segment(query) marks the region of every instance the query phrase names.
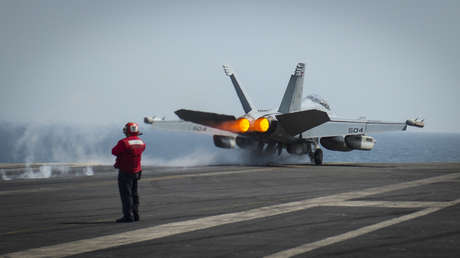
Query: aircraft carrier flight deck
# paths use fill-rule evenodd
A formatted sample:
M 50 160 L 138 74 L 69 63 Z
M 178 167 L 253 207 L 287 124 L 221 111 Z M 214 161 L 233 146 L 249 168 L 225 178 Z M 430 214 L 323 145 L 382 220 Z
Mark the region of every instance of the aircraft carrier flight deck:
M 90 177 L 80 173 L 90 165 L 76 164 L 68 167 L 67 173 L 74 171 L 77 176 L 58 176 L 45 179 L 7 179 L 25 168 L 20 164 L 0 164 L 4 179 L 0 183 L 0 257 L 256 257 L 460 257 L 460 163 L 394 164 L 367 164 L 335 163 L 323 165 L 219 166 L 182 168 L 160 167 L 145 167 L 139 186 L 140 198 L 140 221 L 132 223 L 114 223 L 121 215 L 121 205 L 117 185 L 117 171 L 109 166 L 91 165 Z

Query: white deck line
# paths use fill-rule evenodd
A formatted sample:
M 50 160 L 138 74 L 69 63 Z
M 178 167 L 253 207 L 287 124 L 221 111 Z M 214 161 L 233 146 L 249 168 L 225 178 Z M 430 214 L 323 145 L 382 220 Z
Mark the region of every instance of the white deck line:
M 348 240 L 356 237 L 388 227 L 397 224 L 430 214 L 440 210 L 460 203 L 460 199 L 450 202 L 444 202 L 442 206 L 427 208 L 413 213 L 388 220 L 354 230 L 335 236 L 330 237 L 317 241 L 310 243 L 308 243 L 267 256 L 264 258 L 281 258 L 290 257 L 306 253 L 314 250 L 320 248 L 340 242 Z
M 63 257 L 141 242 L 170 236 L 178 234 L 196 231 L 218 226 L 288 213 L 326 205 L 329 203 L 336 203 L 377 194 L 440 182 L 448 181 L 459 177 L 460 173 L 454 173 L 445 175 L 379 187 L 370 188 L 359 191 L 338 194 L 322 197 L 257 208 L 246 211 L 218 215 L 185 221 L 171 223 L 120 233 L 75 241 L 16 252 L 2 255 L 4 257 Z M 290 256 L 291 253 L 301 253 L 351 238 L 405 221 L 432 213 L 446 207 L 458 204 L 459 200 L 451 202 L 447 202 L 441 207 L 428 208 L 417 212 L 382 222 L 356 230 L 334 237 L 307 244 L 275 254 L 274 257 L 283 257 Z

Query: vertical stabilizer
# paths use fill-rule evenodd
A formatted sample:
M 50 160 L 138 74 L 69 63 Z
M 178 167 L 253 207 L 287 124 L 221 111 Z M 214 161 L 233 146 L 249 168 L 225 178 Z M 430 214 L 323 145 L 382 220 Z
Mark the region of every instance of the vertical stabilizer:
M 227 65 L 223 65 L 224 71 L 226 75 L 230 77 L 231 80 L 233 85 L 242 105 L 245 112 L 248 113 L 254 109 L 255 109 L 253 104 L 251 102 L 242 88 L 239 84 L 233 72 L 231 67 Z
M 301 106 L 303 90 L 304 75 L 305 69 L 305 63 L 298 63 L 295 70 L 294 74 L 292 74 L 285 92 L 282 101 L 278 110 L 281 113 L 288 113 L 302 110 L 301 109 Z

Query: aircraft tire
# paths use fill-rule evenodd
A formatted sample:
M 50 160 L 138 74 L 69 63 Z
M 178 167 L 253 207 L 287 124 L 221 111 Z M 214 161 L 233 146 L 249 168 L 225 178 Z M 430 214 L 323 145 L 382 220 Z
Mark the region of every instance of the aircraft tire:
M 320 149 L 316 149 L 314 153 L 314 164 L 317 165 L 322 165 L 323 161 L 323 151 Z

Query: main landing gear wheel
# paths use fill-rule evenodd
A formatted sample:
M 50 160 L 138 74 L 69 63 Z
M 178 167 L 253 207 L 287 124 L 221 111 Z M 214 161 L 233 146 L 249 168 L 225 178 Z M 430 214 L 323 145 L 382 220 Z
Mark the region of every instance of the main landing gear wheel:
M 323 151 L 320 149 L 316 149 L 314 153 L 314 160 L 313 160 L 315 165 L 322 165 L 323 161 Z

